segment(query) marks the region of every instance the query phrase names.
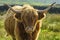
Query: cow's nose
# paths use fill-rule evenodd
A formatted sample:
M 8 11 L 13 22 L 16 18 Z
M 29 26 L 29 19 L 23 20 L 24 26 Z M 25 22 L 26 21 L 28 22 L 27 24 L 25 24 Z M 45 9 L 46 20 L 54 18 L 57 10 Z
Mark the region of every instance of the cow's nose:
M 26 32 L 28 33 L 32 33 L 33 32 L 33 28 L 32 27 L 34 26 L 27 26 L 25 29 Z

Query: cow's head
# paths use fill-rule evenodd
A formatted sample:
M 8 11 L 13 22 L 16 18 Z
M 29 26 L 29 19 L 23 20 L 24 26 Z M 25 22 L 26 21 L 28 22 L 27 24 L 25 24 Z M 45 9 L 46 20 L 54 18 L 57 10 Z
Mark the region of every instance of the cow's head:
M 19 10 L 15 10 L 11 7 L 8 5 L 7 5 L 12 11 L 16 13 L 14 17 L 18 20 L 24 24 L 25 31 L 28 33 L 31 33 L 35 30 L 37 21 L 40 20 L 45 17 L 45 13 L 47 13 L 50 8 L 55 4 L 55 2 L 52 4 L 47 8 L 43 10 L 39 10 L 35 9 L 34 8 L 30 6 L 26 6 L 26 5 L 21 8 L 23 9 Z

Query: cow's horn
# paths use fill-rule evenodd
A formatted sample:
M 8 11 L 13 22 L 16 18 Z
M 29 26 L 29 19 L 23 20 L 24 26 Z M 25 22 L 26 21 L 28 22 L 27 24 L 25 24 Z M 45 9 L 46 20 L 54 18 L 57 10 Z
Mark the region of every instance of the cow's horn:
M 52 8 L 52 6 L 57 2 L 52 3 L 48 8 L 47 8 L 43 10 L 38 10 L 39 12 L 43 12 L 44 13 L 48 12 L 48 10 Z
M 16 10 L 13 9 L 10 5 L 6 4 L 4 4 L 4 5 L 9 7 L 12 11 L 16 13 L 20 13 L 20 11 Z

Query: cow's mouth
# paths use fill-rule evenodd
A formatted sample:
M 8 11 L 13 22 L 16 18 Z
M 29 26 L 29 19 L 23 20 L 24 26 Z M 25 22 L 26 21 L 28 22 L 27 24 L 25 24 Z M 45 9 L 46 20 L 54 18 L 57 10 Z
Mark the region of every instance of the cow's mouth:
M 26 32 L 28 33 L 32 33 L 33 31 L 33 26 L 27 26 L 25 29 Z

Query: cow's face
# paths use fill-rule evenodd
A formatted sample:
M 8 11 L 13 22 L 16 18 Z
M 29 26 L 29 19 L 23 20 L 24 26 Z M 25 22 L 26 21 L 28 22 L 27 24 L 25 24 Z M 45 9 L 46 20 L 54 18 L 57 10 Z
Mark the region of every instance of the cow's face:
M 24 26 L 25 29 L 27 33 L 32 33 L 35 29 L 34 30 L 35 25 L 38 20 L 38 12 L 34 9 L 25 9 L 23 14 L 24 14 L 22 18 Z
M 28 8 L 22 8 L 21 12 L 20 13 L 16 13 L 15 16 L 15 17 L 17 20 L 18 21 L 23 23 L 25 30 L 27 33 L 31 33 L 34 32 L 34 31 L 36 27 L 37 21 L 42 19 L 44 16 L 44 12 L 41 12 L 33 8 L 26 7 Z
M 18 20 L 20 20 L 18 21 L 23 23 L 25 30 L 27 33 L 31 33 L 34 32 L 34 31 L 36 27 L 35 24 L 36 26 L 37 21 L 42 19 L 44 16 L 44 12 L 40 12 L 33 8 L 25 8 L 23 11 L 22 9 L 20 13 L 16 13 L 15 18 Z M 21 21 L 21 20 L 22 20 L 23 21 Z

